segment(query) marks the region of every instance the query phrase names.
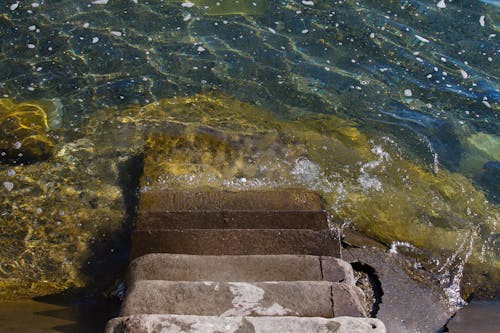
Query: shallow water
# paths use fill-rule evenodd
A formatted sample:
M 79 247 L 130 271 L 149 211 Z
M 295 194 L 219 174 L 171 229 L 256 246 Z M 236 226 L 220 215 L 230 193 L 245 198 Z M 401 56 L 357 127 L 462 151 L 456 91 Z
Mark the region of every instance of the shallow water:
M 1 166 L 0 295 L 9 298 L 54 293 L 70 288 L 96 285 L 105 268 L 122 267 L 126 261 L 126 241 L 134 204 L 134 191 L 141 168 L 140 156 L 145 152 L 160 153 L 158 172 L 153 179 L 142 179 L 142 186 L 210 186 L 231 188 L 304 187 L 320 191 L 325 196 L 332 219 L 344 227 L 357 228 L 397 250 L 419 257 L 423 265 L 441 278 L 453 305 L 462 304 L 461 296 L 495 293 L 499 280 L 499 248 L 498 244 L 500 144 L 498 61 L 500 12 L 496 1 L 247 1 L 93 1 L 89 0 L 9 1 L 1 3 L 0 30 L 0 97 L 12 104 L 30 101 L 46 106 L 48 131 L 41 125 L 36 128 L 39 141 L 21 141 L 12 136 L 2 140 L 4 153 L 13 145 L 25 155 L 10 154 Z M 47 159 L 36 149 L 49 138 L 53 156 Z M 42 161 L 24 160 L 33 150 Z M 162 132 L 174 133 L 168 138 L 155 135 Z
M 44 333 L 69 332 L 88 333 L 103 332 L 105 327 L 106 321 L 117 315 L 119 308 L 115 305 L 95 303 L 78 303 L 59 300 L 55 302 L 25 300 L 21 301 L 0 302 L 0 333 Z

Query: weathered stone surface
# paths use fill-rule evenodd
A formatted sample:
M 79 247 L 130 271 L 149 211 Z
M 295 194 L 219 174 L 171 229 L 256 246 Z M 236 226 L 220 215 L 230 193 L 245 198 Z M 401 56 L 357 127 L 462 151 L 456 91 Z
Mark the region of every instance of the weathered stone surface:
M 138 281 L 132 285 L 122 305 L 121 315 L 125 316 L 135 314 L 185 314 L 211 316 L 278 316 L 333 317 L 331 294 L 332 283 L 324 281 L 265 282 L 248 283 L 242 282 L 189 282 L 149 281 Z
M 225 191 L 181 190 L 167 190 L 165 191 L 146 191 L 141 193 L 138 211 L 156 211 L 167 212 L 190 211 L 224 211 L 241 210 L 252 211 L 259 210 L 270 211 L 274 210 L 303 211 L 317 211 L 322 209 L 322 204 L 320 196 L 316 193 L 312 191 L 298 190 L 284 190 L 276 191 L 270 190 L 250 191 Z
M 431 278 L 422 272 L 412 270 L 400 254 L 388 254 L 379 249 L 373 248 L 354 248 L 343 251 L 343 259 L 350 262 L 357 262 L 368 265 L 374 269 L 380 282 L 383 293 L 382 300 L 376 317 L 384 322 L 389 333 L 412 332 L 436 332 L 443 327 L 448 319 L 452 314 L 437 281 L 427 280 Z M 411 279 L 410 274 L 419 279 Z
M 209 228 L 220 229 L 308 229 L 315 230 L 328 229 L 327 213 L 323 211 L 246 211 L 201 211 L 179 212 L 159 212 L 141 211 L 137 213 L 135 225 L 135 229 L 177 229 L 181 228 L 188 229 L 207 229 Z
M 265 281 L 317 281 L 324 280 L 334 282 L 350 281 L 350 285 L 354 285 L 354 280 L 352 268 L 348 263 L 337 258 L 305 255 L 259 255 L 237 256 L 205 256 L 174 254 L 148 254 L 131 261 L 127 280 L 129 285 L 136 281 L 145 280 L 192 281 L 219 281 L 223 282 L 240 281 L 250 282 Z
M 451 333 L 465 333 L 488 332 L 494 332 L 499 330 L 500 326 L 500 301 L 472 301 L 472 302 L 457 312 L 447 325 L 448 331 Z
M 367 315 L 364 309 L 365 296 L 362 290 L 356 286 L 348 285 L 344 283 L 337 283 L 332 285 L 332 295 L 334 314 L 336 316 L 366 317 Z
M 150 231 L 136 230 L 132 233 L 132 244 L 131 257 L 136 258 L 148 253 L 169 253 L 215 255 L 239 255 L 262 254 L 301 254 L 338 256 L 339 251 L 337 241 L 333 239 L 328 231 L 315 231 L 299 229 L 274 229 L 270 230 L 254 229 L 243 230 L 239 229 L 224 230 L 220 229 L 189 229 L 185 230 L 154 230 Z
M 380 320 L 373 318 L 354 318 L 350 317 L 324 318 L 278 317 L 226 317 L 204 316 L 164 315 L 134 315 L 132 316 L 115 318 L 108 322 L 105 333 L 229 333 L 275 333 L 279 332 L 296 333 L 386 333 L 385 326 Z

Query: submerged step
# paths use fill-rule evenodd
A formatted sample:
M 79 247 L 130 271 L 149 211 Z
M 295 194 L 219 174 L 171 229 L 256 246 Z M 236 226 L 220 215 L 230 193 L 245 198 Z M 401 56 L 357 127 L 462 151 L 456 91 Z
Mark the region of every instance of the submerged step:
M 332 283 L 324 281 L 265 282 L 246 283 L 242 282 L 197 282 L 147 280 L 134 283 L 128 292 L 122 306 L 121 314 L 125 316 L 135 314 L 182 314 L 213 316 L 292 316 L 315 317 L 334 317 L 331 292 L 332 288 Z
M 251 210 L 256 211 L 260 210 L 265 211 L 318 211 L 322 210 L 322 204 L 321 197 L 316 193 L 311 191 L 297 190 L 281 190 L 277 191 L 267 190 L 232 191 L 188 190 L 166 190 L 162 191 L 148 191 L 141 193 L 138 210 L 140 212 L 149 212 L 210 211 L 230 211 Z
M 254 255 L 277 254 L 299 254 L 339 256 L 338 242 L 331 235 L 329 231 L 316 231 L 300 229 L 187 229 L 183 230 L 135 230 L 132 234 L 132 243 L 131 258 L 133 259 L 148 253 L 167 253 L 209 255 Z
M 344 282 L 354 286 L 353 270 L 350 264 L 338 258 L 306 255 L 252 255 L 212 256 L 157 253 L 141 256 L 130 263 L 127 281 L 129 286 L 136 281 L 147 280 L 192 281 L 220 281 L 224 282 L 233 281 L 255 282 L 264 281 L 319 281 L 324 280 L 334 282 Z
M 374 318 L 364 318 L 342 317 L 331 318 L 307 317 L 240 317 L 197 316 L 187 315 L 135 315 L 131 316 L 115 318 L 108 322 L 105 333 L 212 333 L 278 333 L 282 332 L 293 333 L 386 333 L 385 325 L 379 320 Z
M 323 211 L 270 211 L 240 210 L 238 211 L 199 211 L 177 212 L 151 211 L 139 211 L 136 218 L 135 227 L 138 230 L 163 229 L 269 229 L 306 229 L 317 230 L 328 229 L 328 222 L 327 213 Z

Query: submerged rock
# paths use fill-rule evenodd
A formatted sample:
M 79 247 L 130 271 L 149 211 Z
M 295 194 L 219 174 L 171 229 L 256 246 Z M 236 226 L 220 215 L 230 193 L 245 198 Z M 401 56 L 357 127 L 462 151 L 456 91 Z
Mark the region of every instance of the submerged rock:
M 48 134 L 49 126 L 51 120 L 50 116 L 57 112 L 57 105 L 51 101 L 43 100 L 31 102 L 16 103 L 8 99 L 0 99 L 0 160 L 15 163 L 26 163 L 39 161 L 50 157 L 53 151 L 54 144 Z
M 126 257 L 117 248 L 127 245 L 122 228 L 134 211 L 134 192 L 141 172 L 141 156 L 145 156 L 142 188 L 208 188 L 242 190 L 249 189 L 302 188 L 321 192 L 336 228 L 346 227 L 358 230 L 401 252 L 411 255 L 440 278 L 450 297 L 458 302 L 460 284 L 463 298 L 482 289 L 484 295 L 495 293 L 491 286 L 500 283 L 500 261 L 495 247 L 500 213 L 464 176 L 444 170 L 434 173 L 432 167 L 408 161 L 393 138 L 369 136 L 358 129 L 356 123 L 333 116 L 304 113 L 297 118 L 279 119 L 263 109 L 222 94 L 210 93 L 183 98 L 164 99 L 147 105 L 105 109 L 92 114 L 75 136 L 72 132 L 55 144 L 52 160 L 24 166 L 0 165 L 0 181 L 14 184 L 11 191 L 0 191 L 0 208 L 7 213 L 0 216 L 0 297 L 33 296 L 90 284 L 105 279 L 97 267 L 108 267 L 110 262 Z

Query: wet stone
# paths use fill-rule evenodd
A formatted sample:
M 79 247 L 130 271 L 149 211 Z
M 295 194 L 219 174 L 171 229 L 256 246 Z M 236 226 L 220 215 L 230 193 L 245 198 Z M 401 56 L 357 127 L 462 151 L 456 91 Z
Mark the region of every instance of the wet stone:
M 204 211 L 288 211 L 317 211 L 322 209 L 322 204 L 320 196 L 312 191 L 298 190 L 281 190 L 277 191 L 267 190 L 227 191 L 179 190 L 175 191 L 170 190 L 166 191 L 148 191 L 141 193 L 139 207 L 139 212 L 156 212 L 160 211 L 169 212 Z
M 281 229 L 187 229 L 185 230 L 135 230 L 132 234 L 132 242 L 131 257 L 136 258 L 148 253 L 171 253 L 205 255 L 226 255 L 275 254 L 298 254 L 339 256 L 338 242 L 331 236 L 329 231 L 318 231 L 295 229 L 291 230 Z
M 137 213 L 135 225 L 136 229 L 148 230 L 163 229 L 176 229 L 180 228 L 189 229 L 281 229 L 303 229 L 320 230 L 328 228 L 327 212 L 323 211 L 197 211 L 181 212 L 141 211 Z
M 383 321 L 389 333 L 410 332 L 437 332 L 444 326 L 453 313 L 437 281 L 425 272 L 412 269 L 400 254 L 388 254 L 377 248 L 354 248 L 343 251 L 343 259 L 352 263 L 367 265 L 373 269 L 376 277 L 380 282 L 382 295 L 375 295 L 381 299 L 376 317 Z

